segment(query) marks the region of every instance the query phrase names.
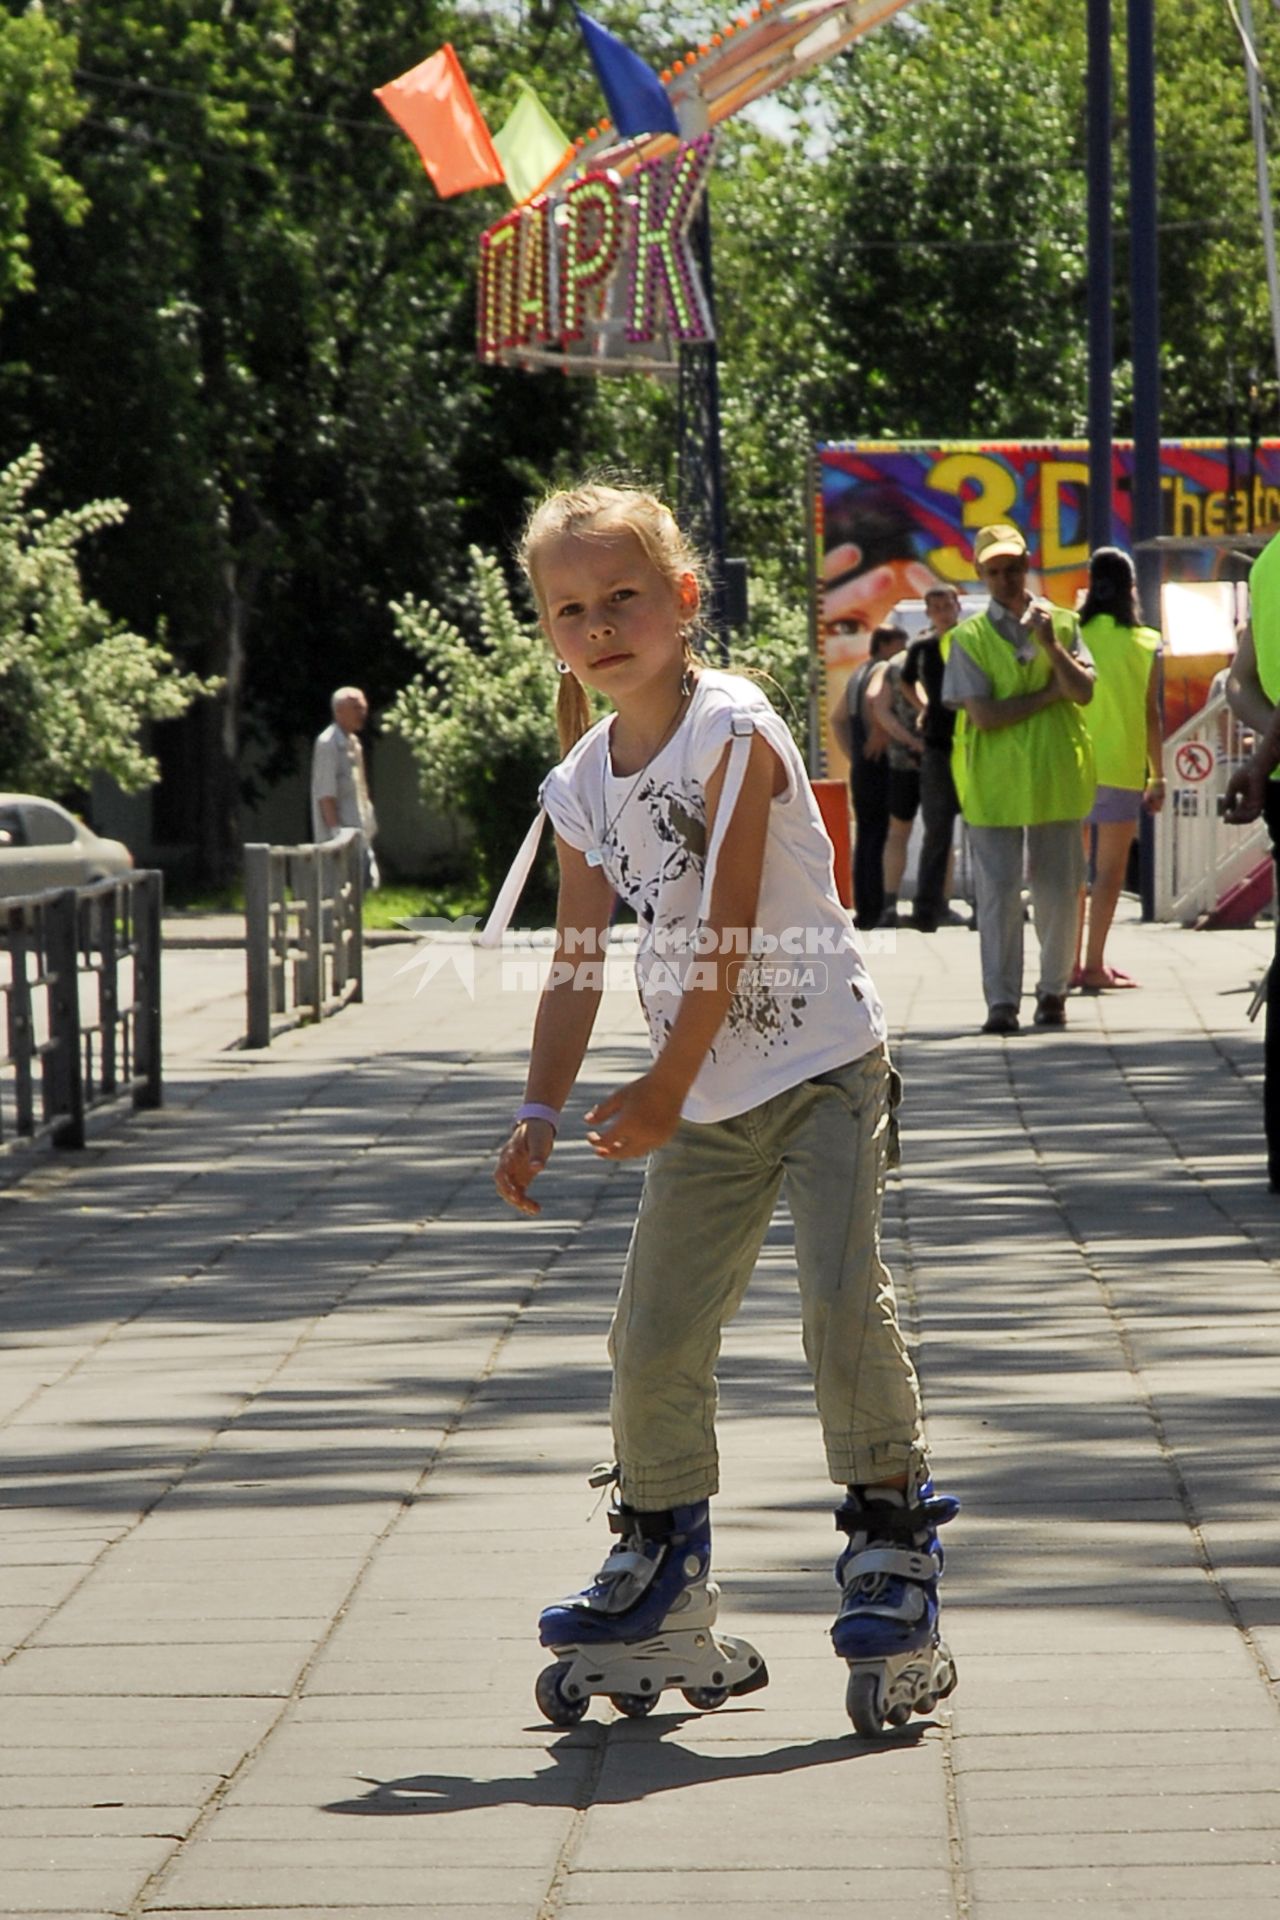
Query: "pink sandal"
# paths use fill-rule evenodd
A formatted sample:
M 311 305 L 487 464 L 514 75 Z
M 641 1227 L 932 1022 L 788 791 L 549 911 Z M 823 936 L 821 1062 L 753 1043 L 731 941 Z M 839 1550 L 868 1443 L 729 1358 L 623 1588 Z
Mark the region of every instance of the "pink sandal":
M 1080 968 L 1073 972 L 1071 984 L 1088 993 L 1097 993 L 1109 990 L 1135 989 L 1141 986 L 1135 978 L 1116 968 L 1105 966 L 1095 972 Z

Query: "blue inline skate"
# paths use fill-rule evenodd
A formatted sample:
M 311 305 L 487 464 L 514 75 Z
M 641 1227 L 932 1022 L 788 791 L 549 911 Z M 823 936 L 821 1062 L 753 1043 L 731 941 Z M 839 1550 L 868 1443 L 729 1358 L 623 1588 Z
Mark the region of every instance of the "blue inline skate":
M 623 1714 L 639 1719 L 652 1711 L 665 1687 L 679 1687 L 689 1705 L 702 1710 L 718 1708 L 729 1696 L 752 1692 L 768 1683 L 764 1660 L 748 1643 L 714 1633 L 720 1590 L 708 1577 L 711 1559 L 709 1508 L 706 1501 L 657 1512 L 640 1512 L 624 1504 L 615 1496 L 608 1523 L 618 1539 L 593 1581 L 581 1593 L 546 1608 L 539 1618 L 539 1638 L 558 1657 L 537 1678 L 535 1696 L 539 1709 L 554 1726 L 573 1726 L 585 1715 L 591 1696 L 606 1695 Z M 592 1476 L 592 1485 L 616 1480 L 616 1470 L 608 1469 Z
M 927 1714 L 956 1687 L 955 1663 L 939 1632 L 937 1583 L 945 1561 L 936 1530 L 957 1516 L 959 1501 L 936 1493 L 927 1479 L 913 1497 L 885 1488 L 851 1487 L 835 1518 L 837 1528 L 849 1537 L 834 1570 L 843 1598 L 831 1631 L 835 1650 L 849 1665 L 846 1707 L 857 1732 L 867 1738 L 906 1723 L 912 1713 Z

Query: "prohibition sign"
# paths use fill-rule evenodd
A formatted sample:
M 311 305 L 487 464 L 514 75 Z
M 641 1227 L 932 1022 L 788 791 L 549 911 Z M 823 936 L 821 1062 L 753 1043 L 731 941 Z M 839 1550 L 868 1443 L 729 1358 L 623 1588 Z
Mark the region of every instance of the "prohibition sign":
M 1214 770 L 1215 758 L 1213 750 L 1205 742 L 1183 742 L 1178 748 L 1175 757 L 1176 772 L 1180 778 L 1190 783 L 1198 783 L 1206 779 Z

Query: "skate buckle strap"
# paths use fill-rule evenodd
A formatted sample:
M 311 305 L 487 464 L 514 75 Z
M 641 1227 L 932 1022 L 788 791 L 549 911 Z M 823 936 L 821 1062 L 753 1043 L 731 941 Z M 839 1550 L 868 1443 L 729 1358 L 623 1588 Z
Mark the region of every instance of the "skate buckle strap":
M 638 1531 L 647 1539 L 655 1541 L 671 1540 L 675 1532 L 674 1518 L 670 1510 L 645 1512 L 621 1503 L 610 1511 L 607 1517 L 609 1526 L 613 1532 L 623 1535 L 630 1535 Z
M 927 1582 L 939 1576 L 942 1568 L 932 1554 L 915 1551 L 906 1551 L 890 1546 L 875 1546 L 857 1553 L 844 1565 L 841 1577 L 845 1586 L 870 1574 L 889 1574 L 920 1582 Z
M 617 1546 L 610 1551 L 600 1571 L 599 1578 L 612 1578 L 646 1572 L 652 1575 L 655 1563 L 642 1553 Z
M 948 1496 L 935 1496 L 917 1505 L 899 1508 L 876 1501 L 864 1503 L 851 1499 L 835 1510 L 834 1520 L 837 1530 L 851 1535 L 863 1531 L 878 1540 L 913 1546 L 920 1534 L 947 1523 L 957 1515 L 959 1504 Z

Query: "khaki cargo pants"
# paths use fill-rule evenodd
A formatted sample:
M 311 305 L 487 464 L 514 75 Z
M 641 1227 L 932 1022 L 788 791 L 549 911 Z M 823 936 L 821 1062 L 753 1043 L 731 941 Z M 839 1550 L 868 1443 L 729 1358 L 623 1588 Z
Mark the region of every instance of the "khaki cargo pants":
M 920 1406 L 915 1371 L 899 1330 L 893 1282 L 879 1255 L 881 1194 L 892 1132 L 891 1071 L 883 1046 L 848 1066 L 826 1072 L 721 1123 L 681 1125 L 671 1141 L 651 1155 L 610 1338 L 614 1377 L 611 1412 L 623 1498 L 633 1507 L 651 1511 L 706 1498 L 718 1489 L 715 1370 L 722 1332 L 741 1304 L 784 1181 L 794 1224 L 804 1350 L 812 1372 L 831 1479 L 838 1484 L 876 1482 L 925 1471 Z

